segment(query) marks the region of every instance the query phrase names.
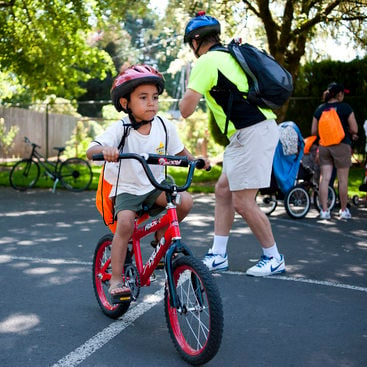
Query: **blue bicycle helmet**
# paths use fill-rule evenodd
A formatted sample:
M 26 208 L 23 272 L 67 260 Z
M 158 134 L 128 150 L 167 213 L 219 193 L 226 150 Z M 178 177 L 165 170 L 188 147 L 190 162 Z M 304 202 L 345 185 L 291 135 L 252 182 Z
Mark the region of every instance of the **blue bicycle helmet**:
M 220 34 L 221 32 L 220 24 L 217 19 L 214 18 L 205 14 L 205 10 L 197 13 L 196 17 L 192 18 L 188 23 L 185 29 L 184 43 L 189 43 L 194 39 L 198 40 L 210 34 Z

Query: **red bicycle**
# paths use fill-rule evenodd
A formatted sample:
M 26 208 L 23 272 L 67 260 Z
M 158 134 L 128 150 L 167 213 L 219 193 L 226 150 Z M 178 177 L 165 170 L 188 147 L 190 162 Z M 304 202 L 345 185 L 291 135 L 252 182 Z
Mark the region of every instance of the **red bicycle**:
M 191 184 L 195 168 L 201 168 L 205 165 L 203 160 L 190 161 L 185 157 L 152 154 L 144 156 L 132 153 L 120 153 L 120 159 L 136 159 L 141 163 L 147 176 L 153 185 L 158 189 L 166 192 L 167 202 L 166 210 L 160 216 L 151 218 L 145 209 L 144 214 L 136 218 L 134 231 L 129 246 L 124 268 L 123 276 L 131 291 L 131 298 L 114 304 L 108 291 L 111 274 L 111 250 L 112 234 L 107 234 L 100 239 L 95 250 L 93 261 L 93 282 L 95 294 L 102 311 L 108 316 L 115 319 L 126 313 L 132 301 L 136 301 L 139 295 L 141 287 L 150 285 L 152 274 L 163 257 L 166 276 L 164 299 L 165 316 L 170 335 L 177 351 L 183 359 L 193 365 L 198 365 L 206 363 L 216 355 L 221 343 L 223 328 L 223 311 L 221 299 L 218 288 L 211 274 L 205 265 L 193 256 L 192 251 L 181 241 L 181 237 L 175 202 L 179 192 L 186 191 Z M 148 164 L 188 167 L 188 171 L 185 184 L 181 187 L 171 182 L 157 183 L 150 169 Z M 164 227 L 168 227 L 164 235 L 144 265 L 143 263 L 140 240 L 152 233 Z M 103 160 L 103 155 L 94 155 L 93 160 Z

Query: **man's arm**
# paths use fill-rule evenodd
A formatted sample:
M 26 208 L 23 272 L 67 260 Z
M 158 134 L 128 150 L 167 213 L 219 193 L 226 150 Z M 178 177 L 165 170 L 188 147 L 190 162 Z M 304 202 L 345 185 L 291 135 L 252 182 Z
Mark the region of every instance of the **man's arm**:
M 183 97 L 179 103 L 179 107 L 181 114 L 184 118 L 186 118 L 193 114 L 202 96 L 201 94 L 191 89 L 187 89 Z

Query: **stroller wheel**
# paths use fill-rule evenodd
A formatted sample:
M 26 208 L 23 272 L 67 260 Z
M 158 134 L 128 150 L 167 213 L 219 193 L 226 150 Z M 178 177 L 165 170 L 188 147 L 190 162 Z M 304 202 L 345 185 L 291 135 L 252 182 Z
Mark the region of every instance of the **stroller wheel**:
M 334 188 L 330 186 L 328 186 L 328 196 L 327 205 L 329 210 L 331 211 L 334 209 L 336 202 L 336 194 Z M 316 190 L 314 193 L 314 204 L 317 210 L 320 212 L 322 208 L 321 209 L 321 204 L 319 194 L 320 193 Z
M 352 201 L 355 206 L 358 206 L 359 204 L 359 197 L 358 195 L 354 195 L 352 198 Z
M 304 217 L 308 212 L 310 208 L 310 197 L 307 191 L 301 186 L 295 186 L 288 192 L 285 198 L 284 203 L 285 208 L 289 216 L 295 219 L 299 219 Z
M 275 195 L 265 194 L 267 195 L 262 195 L 260 191 L 258 191 L 255 199 L 257 204 L 261 211 L 267 215 L 269 215 L 276 209 L 277 203 L 276 197 Z

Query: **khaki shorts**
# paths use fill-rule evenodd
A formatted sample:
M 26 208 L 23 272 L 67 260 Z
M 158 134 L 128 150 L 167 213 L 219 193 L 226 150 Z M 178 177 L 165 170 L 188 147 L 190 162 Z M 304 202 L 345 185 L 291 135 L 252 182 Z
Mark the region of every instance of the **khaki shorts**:
M 155 189 L 143 195 L 135 195 L 127 193 L 122 193 L 116 196 L 115 203 L 115 217 L 119 211 L 130 210 L 138 214 L 142 211 L 145 206 L 152 211 L 152 215 L 156 215 L 160 212 L 164 210 L 164 208 L 154 204 L 162 191 Z
M 339 168 L 347 168 L 351 167 L 352 163 L 351 158 L 351 149 L 350 145 L 343 143 L 340 144 L 326 147 L 319 145 L 319 154 L 320 166 L 326 165 L 330 165 L 334 166 L 338 169 Z
M 225 173 L 228 179 L 231 192 L 246 189 L 257 189 L 270 186 L 273 159 L 275 150 L 279 140 L 279 128 L 274 120 L 266 120 L 249 127 L 237 130 L 231 137 L 229 145 L 225 148 L 223 163 L 223 173 Z

